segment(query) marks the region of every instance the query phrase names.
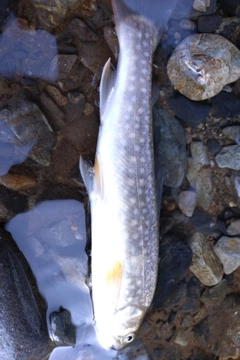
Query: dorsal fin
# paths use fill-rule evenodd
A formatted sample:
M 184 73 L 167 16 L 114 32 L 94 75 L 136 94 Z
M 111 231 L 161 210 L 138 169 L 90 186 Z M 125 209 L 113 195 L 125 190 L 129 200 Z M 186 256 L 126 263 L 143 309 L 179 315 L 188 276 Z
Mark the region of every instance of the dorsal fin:
M 104 113 L 105 113 L 109 103 L 114 91 L 115 83 L 116 72 L 115 71 L 111 69 L 111 59 L 109 58 L 104 67 L 103 70 L 101 78 L 100 87 L 100 112 L 101 122 L 104 121 Z

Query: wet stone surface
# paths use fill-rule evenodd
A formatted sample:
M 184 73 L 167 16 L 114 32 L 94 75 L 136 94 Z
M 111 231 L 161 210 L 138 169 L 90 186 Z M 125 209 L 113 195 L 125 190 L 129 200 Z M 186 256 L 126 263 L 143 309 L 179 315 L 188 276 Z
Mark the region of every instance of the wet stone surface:
M 99 82 L 103 66 L 110 56 L 117 66 L 118 45 L 110 0 L 86 1 L 3 0 L 0 6 L 0 76 L 0 275 L 1 279 L 0 294 L 0 359 L 5 360 L 77 360 L 133 360 L 221 360 L 240 358 L 239 325 L 240 262 L 239 258 L 240 184 L 240 70 L 239 61 L 240 39 L 239 1 L 181 0 L 162 35 L 161 41 L 154 56 L 153 79 L 157 86 L 153 113 L 154 123 L 156 187 L 160 198 L 161 194 L 159 271 L 155 297 L 134 343 L 122 352 L 107 352 L 98 345 L 94 331 L 93 314 L 88 284 L 91 289 L 91 248 L 88 198 L 79 171 L 79 155 L 93 162 L 99 127 Z M 11 232 L 20 249 L 18 249 L 4 228 Z M 190 45 L 197 42 L 199 51 L 192 52 Z M 178 80 L 173 86 L 170 80 L 173 76 Z M 38 280 L 35 284 L 31 269 Z M 179 73 L 179 63 L 185 64 Z M 30 270 L 21 251 L 31 266 Z

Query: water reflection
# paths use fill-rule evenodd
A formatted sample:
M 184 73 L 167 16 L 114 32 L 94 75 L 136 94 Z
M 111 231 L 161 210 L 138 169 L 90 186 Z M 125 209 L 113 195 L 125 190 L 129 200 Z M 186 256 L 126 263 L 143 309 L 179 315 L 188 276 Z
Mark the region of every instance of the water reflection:
M 0 37 L 0 75 L 4 77 L 15 77 L 24 76 L 38 78 L 45 80 L 54 81 L 57 75 L 57 68 L 52 62 L 57 53 L 57 47 L 55 37 L 49 33 L 43 30 L 38 30 L 28 29 L 25 23 L 18 22 L 12 14 L 6 22 L 3 32 Z
M 86 240 L 85 217 L 84 208 L 82 204 L 74 200 L 56 200 L 42 202 L 29 211 L 18 215 L 7 223 L 6 228 L 11 234 L 28 261 L 36 278 L 39 290 L 48 303 L 47 320 L 49 333 L 51 333 L 50 329 L 49 316 L 53 311 L 58 311 L 60 307 L 67 309 L 71 312 L 71 316 L 72 322 L 77 326 L 77 338 L 75 347 L 63 347 L 55 349 L 50 358 L 51 360 L 84 359 L 111 359 L 115 358 L 116 352 L 108 352 L 99 346 L 96 338 L 94 328 L 91 302 L 89 290 L 85 284 L 85 280 L 87 275 L 88 260 L 85 251 Z
M 32 143 L 28 144 L 19 144 L 14 143 L 16 137 L 13 130 L 9 126 L 2 123 L 2 117 L 0 114 L 0 176 L 7 174 L 12 165 L 22 163 L 25 159 L 30 151 L 33 145 Z

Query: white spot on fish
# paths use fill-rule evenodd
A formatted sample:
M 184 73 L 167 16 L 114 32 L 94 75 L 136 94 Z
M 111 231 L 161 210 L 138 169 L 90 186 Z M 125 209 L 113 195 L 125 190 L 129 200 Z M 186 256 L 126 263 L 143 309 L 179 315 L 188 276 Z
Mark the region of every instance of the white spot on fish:
M 140 146 L 139 145 L 135 145 L 135 147 L 134 147 L 136 152 L 140 151 Z
M 145 170 L 146 169 L 142 168 L 140 170 L 140 174 L 144 174 Z
M 143 75 L 147 74 L 147 69 L 145 68 L 143 68 L 141 72 L 143 73 L 141 74 L 145 74 Z
M 139 142 L 142 143 L 144 143 L 144 138 L 139 138 Z
M 145 51 L 144 54 L 145 57 L 148 57 L 149 56 L 149 52 Z
M 129 136 L 130 138 L 134 138 L 135 137 L 135 133 L 133 132 L 129 134 Z
M 127 182 L 129 186 L 133 186 L 135 182 L 134 179 L 128 179 Z
M 138 215 L 138 209 L 136 207 L 133 212 L 135 214 L 133 215 Z
M 144 180 L 143 179 L 139 179 L 139 185 L 142 186 L 144 185 Z
M 134 205 L 135 203 L 136 205 L 136 198 L 133 198 L 133 197 L 129 199 L 130 203 Z
M 144 111 L 144 109 L 143 108 L 139 108 L 138 110 L 138 114 L 142 114 Z
M 147 91 L 147 89 L 143 87 L 144 88 L 142 88 L 139 90 L 143 93 L 146 93 Z
M 135 227 L 137 224 L 138 223 L 137 220 L 132 220 L 130 224 L 132 227 Z
M 135 163 L 136 163 L 136 157 L 134 156 L 130 156 L 130 162 Z

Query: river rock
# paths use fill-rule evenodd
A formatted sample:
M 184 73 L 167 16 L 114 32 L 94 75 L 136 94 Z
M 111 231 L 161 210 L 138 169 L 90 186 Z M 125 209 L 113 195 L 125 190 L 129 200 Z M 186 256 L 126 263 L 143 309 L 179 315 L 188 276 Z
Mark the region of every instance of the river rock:
M 212 353 L 221 358 L 238 358 L 240 350 L 239 335 L 239 323 L 238 319 L 240 311 L 240 297 L 237 295 L 228 295 L 224 301 L 220 305 L 216 305 L 209 309 L 209 314 L 194 327 L 194 335 L 200 347 Z
M 188 171 L 186 176 L 191 186 L 195 189 L 197 196 L 197 204 L 201 206 L 206 210 L 208 210 L 211 203 L 213 197 L 212 186 L 211 169 L 205 166 L 209 165 L 208 155 L 207 146 L 201 142 L 197 141 L 191 143 L 191 153 L 192 157 L 188 159 Z
M 97 9 L 97 5 L 96 0 L 53 0 L 50 4 L 48 0 L 33 0 L 32 3 L 37 13 L 38 19 L 43 26 L 49 28 L 53 28 L 59 25 L 69 14 L 74 13 L 78 8 L 78 13 L 80 17 L 87 18 L 92 17 L 96 13 Z
M 190 269 L 194 274 L 203 284 L 207 286 L 211 286 L 215 285 L 221 281 L 223 274 L 222 268 L 219 260 L 214 253 L 203 234 L 199 233 L 195 233 L 192 237 L 189 244 L 192 250 L 193 254 L 192 262 L 190 266 Z
M 24 156 L 26 154 L 38 163 L 44 166 L 48 166 L 51 161 L 51 151 L 55 144 L 55 136 L 46 118 L 37 105 L 26 100 L 21 95 L 12 97 L 7 106 L 0 111 L 0 127 L 3 127 L 4 131 L 6 132 L 4 141 L 3 133 L 1 134 L 0 139 L 1 140 L 7 143 L 6 146 L 10 145 L 17 149 L 21 153 L 22 148 Z M 15 161 L 14 157 L 10 159 L 9 164 L 6 168 L 8 172 L 9 167 L 15 163 L 19 162 L 18 157 Z M 0 174 L 4 176 L 4 173 Z
M 1 343 L 0 348 L 1 360 L 17 359 L 26 360 L 32 359 L 35 360 L 41 360 L 47 356 L 54 347 L 49 340 L 47 328 L 45 321 L 45 315 L 43 311 L 38 308 L 39 300 L 33 293 L 32 286 L 37 286 L 30 281 L 26 271 L 27 267 L 21 255 L 19 259 L 19 251 L 13 246 L 11 246 L 8 239 L 9 235 L 1 230 L 0 251 L 0 278 L 1 282 L 0 297 L 1 306 L 0 311 L 0 333 Z
M 239 219 L 232 221 L 230 225 L 227 228 L 227 234 L 230 236 L 240 235 L 240 219 Z
M 196 276 L 192 276 L 187 283 L 186 294 L 183 305 L 181 309 L 183 311 L 189 312 L 190 311 L 195 311 L 199 309 L 200 307 L 200 297 L 201 291 L 200 282 Z
M 176 117 L 180 119 L 186 124 L 193 127 L 197 127 L 200 123 L 205 121 L 210 112 L 211 108 L 209 105 L 202 102 L 198 102 L 192 101 L 178 93 L 177 93 L 170 97 L 169 96 L 168 103 L 169 107 L 174 111 Z
M 155 170 L 157 179 L 164 175 L 164 185 L 171 187 L 180 187 L 186 172 L 187 161 L 186 154 L 186 147 L 185 132 L 182 126 L 176 118 L 172 116 L 169 112 L 162 108 L 154 108 L 153 114 L 154 122 L 154 144 L 155 166 Z
M 234 180 L 235 189 L 237 193 L 238 197 L 240 197 L 240 176 L 236 176 Z
M 206 33 L 215 32 L 221 23 L 222 21 L 222 16 L 221 16 L 217 14 L 212 14 L 214 15 L 204 16 L 199 16 L 197 20 L 197 24 L 198 30 L 200 33 Z
M 215 306 L 216 304 L 220 304 L 224 299 L 227 293 L 227 281 L 226 279 L 222 279 L 222 281 L 218 284 L 212 287 L 207 287 L 204 291 L 201 297 L 201 300 L 205 305 L 210 306 Z
M 61 345 L 67 345 L 74 346 L 76 343 L 76 326 L 72 323 L 71 318 L 71 314 L 68 310 L 61 308 L 60 307 L 59 311 L 52 312 L 50 315 L 50 336 L 51 338 L 56 344 Z
M 174 11 L 171 16 L 172 18 L 176 19 L 180 19 L 187 16 L 192 19 L 195 19 L 197 16 L 202 15 L 206 15 L 210 14 L 215 13 L 216 9 L 216 0 L 183 0 L 178 2 L 176 7 Z
M 0 38 L 0 54 L 1 62 L 0 75 L 6 77 L 11 77 L 11 78 L 24 76 L 33 78 L 37 78 L 51 81 L 55 81 L 57 74 L 57 68 L 51 68 L 52 61 L 57 53 L 57 46 L 55 36 L 44 30 L 39 30 L 33 31 L 33 29 L 26 29 L 14 16 L 10 16 L 5 23 L 4 31 L 2 31 Z
M 215 245 L 214 247 L 214 251 L 221 261 L 222 262 L 225 274 L 230 274 L 237 269 L 240 265 L 240 238 L 238 237 L 232 237 L 222 236 Z
M 230 2 L 227 0 L 219 0 L 218 2 L 220 6 L 225 13 L 230 15 L 234 15 L 237 9 L 237 8 L 240 4 L 239 0 L 231 0 Z
M 234 126 L 228 126 L 222 129 L 222 132 L 224 136 L 225 136 L 229 139 L 236 141 L 236 142 L 239 141 L 240 131 L 240 126 L 236 125 Z M 238 144 L 239 146 L 239 143 Z
M 212 97 L 219 93 L 225 85 L 237 80 L 240 76 L 240 52 L 233 44 L 223 37 L 215 34 L 194 34 L 183 40 L 173 52 L 167 64 L 167 72 L 170 80 L 175 88 L 188 98 L 197 101 L 207 99 Z
M 217 164 L 220 168 L 228 168 L 236 170 L 240 170 L 240 145 L 231 145 L 229 146 L 223 147 L 220 152 L 216 155 L 215 159 Z
M 212 109 L 212 114 L 213 116 L 219 118 L 232 116 L 230 117 L 235 117 L 239 116 L 240 112 L 240 100 L 238 96 L 237 96 L 232 92 L 229 93 L 225 91 L 221 91 L 220 93 L 215 96 L 211 99 Z
M 185 274 L 191 263 L 192 257 L 192 252 L 188 245 L 170 233 L 163 236 L 161 244 L 160 251 L 160 259 L 159 272 L 155 295 L 153 305 L 155 309 L 164 308 L 168 308 L 172 306 L 178 302 L 186 291 L 186 286 L 182 281 L 185 275 Z
M 197 202 L 197 196 L 196 192 L 192 191 L 188 190 L 190 191 L 183 191 L 179 193 L 178 204 L 180 209 L 186 216 L 190 217 L 192 216 L 196 206 Z

